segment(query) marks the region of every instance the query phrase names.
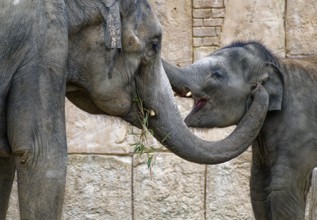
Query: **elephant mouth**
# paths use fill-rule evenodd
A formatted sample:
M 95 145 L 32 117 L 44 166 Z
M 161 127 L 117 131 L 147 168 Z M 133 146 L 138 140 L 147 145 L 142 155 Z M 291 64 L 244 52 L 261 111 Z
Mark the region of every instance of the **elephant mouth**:
M 205 98 L 200 98 L 202 99 L 198 99 L 194 101 L 194 106 L 192 112 L 193 113 L 198 111 L 203 108 L 206 104 L 207 103 L 207 99 Z
M 199 118 L 196 113 L 197 112 L 201 110 L 206 105 L 208 100 L 205 98 L 200 98 L 198 99 L 194 99 L 194 105 L 192 110 L 187 116 L 185 119 L 185 124 L 190 127 L 197 127 L 196 125 L 197 121 Z

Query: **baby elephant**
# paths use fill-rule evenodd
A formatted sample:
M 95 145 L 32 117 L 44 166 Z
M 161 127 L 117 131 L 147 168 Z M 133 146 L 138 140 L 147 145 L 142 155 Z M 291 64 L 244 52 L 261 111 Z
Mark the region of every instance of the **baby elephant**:
M 252 99 L 248 91 L 257 84 L 261 83 L 269 95 L 269 105 L 266 117 L 259 134 L 253 141 L 251 178 L 250 182 L 252 206 L 256 219 L 276 219 L 281 220 L 304 219 L 307 195 L 310 186 L 312 171 L 317 165 L 317 64 L 317 58 L 283 59 L 277 58 L 264 46 L 257 42 L 236 42 L 217 51 L 185 68 L 178 68 L 164 61 L 164 67 L 175 92 L 184 97 L 190 91 L 194 100 L 194 108 L 185 120 L 187 126 L 208 128 L 219 127 L 224 127 L 237 124 L 246 112 Z

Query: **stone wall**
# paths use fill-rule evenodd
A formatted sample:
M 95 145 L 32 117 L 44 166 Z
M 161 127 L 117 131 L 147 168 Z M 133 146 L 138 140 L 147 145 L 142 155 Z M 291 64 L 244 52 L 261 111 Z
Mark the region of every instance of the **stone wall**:
M 199 59 L 203 57 L 216 49 L 220 46 L 220 37 L 224 20 L 225 15 L 224 0 L 193 0 L 193 10 L 192 14 L 193 22 L 193 34 L 194 60 Z
M 149 142 L 156 150 L 153 169 L 149 170 L 146 164 L 147 159 L 146 155 L 133 154 L 133 149 L 130 145 L 134 143 L 136 137 L 130 133 L 137 130 L 119 118 L 104 116 L 93 116 L 79 110 L 67 101 L 67 131 L 69 150 L 69 156 L 67 182 L 63 219 L 136 219 L 198 219 L 223 220 L 254 219 L 252 213 L 250 202 L 248 185 L 250 165 L 250 149 L 237 158 L 226 163 L 214 166 L 200 165 L 188 162 L 174 155 L 159 145 L 155 139 L 150 138 Z M 228 43 L 235 40 L 258 40 L 263 42 L 277 54 L 281 56 L 293 56 L 313 54 L 317 54 L 317 3 L 313 0 L 288 1 L 284 0 L 177 0 L 173 1 L 161 0 L 150 0 L 151 4 L 162 24 L 164 32 L 162 54 L 164 58 L 177 65 L 184 66 Z M 208 140 L 216 140 L 227 136 L 234 128 L 205 130 L 201 129 L 192 130 L 195 134 Z M 11 198 L 11 202 L 7 219 L 13 220 L 18 219 L 18 208 L 16 188 L 15 184 Z M 177 98 L 178 107 L 184 116 L 189 112 L 192 104 L 191 100 Z

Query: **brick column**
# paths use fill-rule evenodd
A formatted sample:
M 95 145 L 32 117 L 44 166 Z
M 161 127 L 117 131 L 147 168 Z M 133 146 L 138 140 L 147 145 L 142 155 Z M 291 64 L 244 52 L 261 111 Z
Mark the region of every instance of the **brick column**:
M 193 59 L 194 61 L 201 58 L 217 49 L 220 45 L 220 35 L 222 28 L 223 23 L 225 14 L 224 0 L 193 0 L 193 44 L 194 50 Z

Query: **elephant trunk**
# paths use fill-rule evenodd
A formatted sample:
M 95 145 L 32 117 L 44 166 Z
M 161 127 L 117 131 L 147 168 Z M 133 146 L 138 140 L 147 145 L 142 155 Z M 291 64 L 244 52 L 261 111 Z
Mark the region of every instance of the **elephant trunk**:
M 162 59 L 162 62 L 165 70 L 170 83 L 172 86 L 173 92 L 174 90 L 177 94 L 178 95 L 184 98 L 189 91 L 190 90 L 186 87 L 187 83 L 187 80 L 190 80 L 190 74 L 187 74 L 187 71 L 183 71 L 183 69 L 175 66 L 169 63 Z M 180 76 L 184 76 L 185 77 L 180 77 Z
M 171 88 L 160 59 L 158 58 L 153 62 L 141 67 L 139 73 L 143 76 L 136 79 L 137 87 L 142 88 L 138 93 L 143 100 L 145 107 L 155 111 L 155 116 L 149 118 L 149 128 L 153 130 L 153 135 L 164 145 L 171 151 L 181 157 L 189 161 L 202 164 L 212 164 L 223 163 L 236 157 L 247 149 L 258 134 L 265 118 L 268 106 L 269 97 L 265 89 L 259 84 L 254 93 L 254 99 L 248 111 L 242 119 L 233 133 L 226 138 L 222 140 L 214 142 L 205 141 L 192 134 L 181 117 L 174 100 Z

